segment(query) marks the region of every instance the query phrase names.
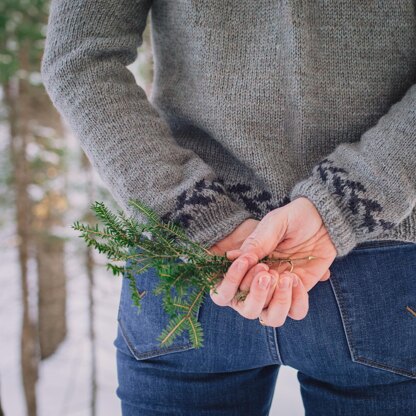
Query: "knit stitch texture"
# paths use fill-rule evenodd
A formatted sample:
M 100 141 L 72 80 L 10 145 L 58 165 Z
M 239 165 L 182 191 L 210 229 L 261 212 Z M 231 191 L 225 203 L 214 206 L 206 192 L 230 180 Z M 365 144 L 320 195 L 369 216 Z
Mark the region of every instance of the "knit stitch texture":
M 194 241 L 211 246 L 225 237 L 247 218 L 261 219 L 265 214 L 301 196 L 309 198 L 317 208 L 340 257 L 345 255 L 359 243 L 371 240 L 396 240 L 416 242 L 416 13 L 414 0 L 346 1 L 254 0 L 52 0 L 41 72 L 44 85 L 54 104 L 79 140 L 84 151 L 122 209 L 144 221 L 127 203 L 131 197 L 150 205 L 164 220 L 177 220 Z M 151 96 L 147 96 L 126 67 L 135 60 L 149 13 L 151 18 L 154 61 L 154 81 Z

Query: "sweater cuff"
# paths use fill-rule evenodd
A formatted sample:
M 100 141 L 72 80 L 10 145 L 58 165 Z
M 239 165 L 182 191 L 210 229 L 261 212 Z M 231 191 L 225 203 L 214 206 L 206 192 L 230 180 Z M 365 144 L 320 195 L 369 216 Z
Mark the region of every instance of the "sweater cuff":
M 154 201 L 147 200 L 142 198 L 143 202 L 147 204 L 158 214 L 162 222 L 166 222 L 171 221 L 177 223 L 184 231 L 187 237 L 192 241 L 206 248 L 210 248 L 216 243 L 220 241 L 233 231 L 245 220 L 249 218 L 254 218 L 253 214 L 246 210 L 228 194 L 221 181 L 217 179 L 204 179 L 195 181 L 191 188 L 188 188 L 177 194 L 174 198 L 162 200 L 161 204 L 155 206 Z M 132 214 L 140 221 L 142 221 L 142 214 L 135 212 L 131 207 L 126 206 L 127 211 Z
M 357 244 L 356 237 L 352 224 L 348 220 L 350 214 L 346 208 L 344 209 L 337 204 L 334 198 L 327 188 L 314 179 L 313 176 L 297 183 L 291 191 L 290 196 L 291 201 L 299 197 L 306 197 L 313 203 L 321 216 L 328 233 L 336 249 L 337 253 L 336 257 L 346 256 Z
M 218 205 L 212 205 L 208 208 L 204 208 L 195 214 L 192 224 L 185 230 L 188 236 L 191 240 L 200 244 L 207 248 L 211 247 L 216 243 L 220 241 L 235 230 L 243 221 L 249 218 L 253 218 L 250 212 L 245 210 L 231 200 L 229 200 Z

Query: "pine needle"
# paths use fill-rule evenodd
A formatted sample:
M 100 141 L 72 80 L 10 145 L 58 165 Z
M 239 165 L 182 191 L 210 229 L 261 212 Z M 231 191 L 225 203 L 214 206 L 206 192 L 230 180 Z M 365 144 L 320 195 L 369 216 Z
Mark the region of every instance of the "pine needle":
M 80 224 L 77 220 L 71 227 L 80 233 L 86 244 L 105 254 L 110 261 L 106 267 L 115 275 L 120 275 L 129 280 L 132 303 L 141 311 L 141 301 L 146 292 L 139 290 L 140 275 L 145 269 L 154 268 L 161 280 L 151 295 L 163 296 L 162 301 L 163 307 L 169 318 L 168 324 L 159 336 L 160 346 L 169 346 L 184 330 L 188 331 L 189 338 L 195 348 L 203 347 L 203 329 L 196 317 L 204 295 L 214 286 L 213 275 L 223 275 L 228 269 L 232 262 L 225 257 L 212 255 L 206 248 L 192 241 L 178 224 L 171 221 L 163 223 L 154 211 L 138 200 L 130 200 L 129 204 L 148 219 L 146 223 L 141 224 L 133 217 L 128 217 L 121 211 L 114 213 L 101 202 L 95 202 L 90 206 L 100 224 L 92 225 Z
M 79 237 L 83 238 L 88 246 L 94 247 L 97 251 L 106 255 L 110 262 L 106 267 L 115 275 L 121 275 L 129 281 L 132 302 L 140 313 L 142 297 L 147 293 L 139 290 L 140 275 L 147 269 L 154 268 L 161 280 L 153 292 L 153 296 L 163 296 L 162 301 L 163 307 L 169 318 L 168 324 L 157 339 L 161 347 L 171 345 L 175 338 L 186 330 L 194 348 L 203 347 L 203 331 L 197 315 L 205 294 L 208 294 L 225 274 L 232 263 L 226 256 L 212 255 L 207 248 L 193 242 L 179 225 L 171 221 L 163 223 L 154 211 L 138 200 L 130 200 L 129 205 L 146 217 L 147 223 L 140 224 L 134 217 L 128 217 L 121 211 L 114 213 L 101 202 L 91 203 L 91 208 L 100 224 L 90 225 L 80 224 L 77 220 L 71 227 L 80 233 Z M 235 297 L 243 301 L 249 292 L 245 291 L 238 291 Z M 297 260 L 295 259 L 273 259 L 266 257 L 262 262 Z M 314 256 L 308 256 L 309 261 Z M 116 263 L 122 261 L 122 265 Z

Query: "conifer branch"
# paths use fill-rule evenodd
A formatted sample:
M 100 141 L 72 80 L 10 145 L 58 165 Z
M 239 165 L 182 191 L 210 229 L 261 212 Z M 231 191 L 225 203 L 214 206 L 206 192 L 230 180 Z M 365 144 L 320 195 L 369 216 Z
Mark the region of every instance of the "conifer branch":
M 163 294 L 163 307 L 169 318 L 168 324 L 158 338 L 161 346 L 169 346 L 186 328 L 194 348 L 203 347 L 203 333 L 201 324 L 196 318 L 205 294 L 210 292 L 224 275 L 232 263 L 226 256 L 213 255 L 205 247 L 194 242 L 189 238 L 179 224 L 172 221 L 162 222 L 154 211 L 138 200 L 130 200 L 129 204 L 146 217 L 147 223 L 141 224 L 133 217 L 128 217 L 120 210 L 116 215 L 101 202 L 91 203 L 91 208 L 102 225 L 85 225 L 75 221 L 71 227 L 82 234 L 78 235 L 85 240 L 86 244 L 105 254 L 110 261 L 107 265 L 107 269 L 112 271 L 114 275 L 121 275 L 128 279 L 132 302 L 141 311 L 141 301 L 146 291 L 140 292 L 137 286 L 143 271 L 153 267 L 159 276 L 160 282 L 153 292 L 154 296 Z M 280 259 L 266 257 L 260 262 L 291 261 L 296 259 Z M 240 300 L 244 300 L 249 291 L 238 291 L 236 297 Z M 177 294 L 172 296 L 172 290 Z M 122 261 L 122 265 L 115 264 Z

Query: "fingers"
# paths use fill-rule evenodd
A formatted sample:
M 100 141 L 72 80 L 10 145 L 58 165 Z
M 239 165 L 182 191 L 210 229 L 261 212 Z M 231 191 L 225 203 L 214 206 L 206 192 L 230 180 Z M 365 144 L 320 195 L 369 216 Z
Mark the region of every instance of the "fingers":
M 276 247 L 278 243 L 283 237 L 287 229 L 287 219 L 283 212 L 277 209 L 267 213 L 258 224 L 254 231 L 246 238 L 240 248 L 243 253 L 255 253 L 260 260 L 271 252 Z
M 283 325 L 286 320 L 288 314 L 291 306 L 292 300 L 292 291 L 293 279 L 292 275 L 287 273 L 283 273 L 280 277 L 278 285 L 268 306 L 265 310 L 261 311 L 261 317 L 264 322 L 266 326 L 278 327 Z
M 269 271 L 269 266 L 264 263 L 259 263 L 251 268 L 244 277 L 239 287 L 239 291 L 250 291 L 250 287 L 254 278 L 256 278 L 260 272 Z M 264 302 L 264 307 L 267 307 L 273 295 L 274 290 L 276 286 L 278 278 L 277 272 L 275 275 L 275 279 L 273 279 L 271 284 L 269 287 L 265 303 Z
M 324 276 L 327 270 L 328 270 L 328 266 L 321 264 L 316 265 L 312 265 L 313 264 L 305 266 L 295 266 L 294 271 L 301 280 L 307 292 L 308 292 L 321 280 L 321 276 Z M 322 263 L 317 261 L 316 263 Z
M 260 263 L 251 269 L 244 278 L 244 282 L 240 286 L 240 290 L 247 290 L 247 283 L 250 282 L 249 293 L 244 301 L 239 301 L 234 298 L 229 305 L 247 319 L 256 319 L 261 315 L 266 325 L 277 327 L 283 325 L 287 316 L 293 319 L 298 320 L 303 319 L 307 314 L 309 307 L 309 297 L 307 292 L 300 279 L 293 273 L 284 273 L 281 278 L 281 284 L 278 288 L 278 283 L 279 275 L 276 270 L 272 269 L 268 272 L 262 267 L 266 265 Z M 265 288 L 259 284 L 259 277 L 271 275 L 271 283 Z M 290 284 L 287 288 L 284 283 L 289 279 Z
M 252 283 L 253 279 L 257 277 L 258 273 L 265 271 L 269 271 L 270 269 L 268 265 L 264 263 L 258 263 L 257 265 L 251 268 L 243 279 L 240 285 L 239 289 L 242 291 L 249 291 Z M 273 293 L 278 281 L 279 276 L 276 272 L 272 275 L 276 278 L 272 279 L 272 283 L 269 287 L 264 307 L 267 307 L 273 295 Z
M 233 261 L 234 260 L 240 255 L 242 254 L 241 250 L 237 249 L 233 249 L 235 250 L 230 250 L 226 252 L 226 256 L 228 259 Z
M 240 290 L 249 290 L 252 283 L 254 276 L 263 271 L 269 271 L 269 267 L 267 264 L 263 263 L 258 263 L 253 267 L 249 270 L 243 278 L 239 287 Z
M 294 279 L 292 289 L 292 302 L 289 311 L 288 316 L 295 320 L 300 320 L 306 317 L 309 307 L 309 296 L 301 280 L 295 273 L 291 273 Z
M 223 279 L 215 289 L 216 294 L 213 287 L 210 291 L 210 295 L 213 302 L 220 306 L 229 306 L 236 293 L 243 278 L 249 269 L 258 263 L 258 257 L 252 254 L 242 254 L 237 260 L 233 262 L 225 274 Z
M 243 302 L 239 302 L 235 299 L 233 299 L 230 306 L 238 312 L 239 314 L 248 319 L 257 319 L 263 309 L 268 293 L 270 285 L 275 284 L 275 277 L 271 274 L 265 271 L 256 274 L 252 281 L 249 293 Z
M 269 266 L 265 263 L 259 263 L 251 268 L 245 276 L 242 281 L 239 287 L 240 291 L 248 291 L 251 285 L 253 279 L 256 274 L 262 271 L 269 271 Z M 241 250 L 235 249 L 237 250 L 229 250 L 226 254 L 229 260 L 233 260 L 237 258 L 241 254 Z M 266 307 L 270 301 L 277 283 L 278 275 L 277 273 L 275 283 L 271 286 L 270 286 L 268 294 L 265 305 Z
M 274 270 L 271 270 L 270 268 L 269 272 L 275 278 L 270 285 L 264 306 L 264 308 L 267 308 L 273 296 L 275 290 L 278 285 L 279 278 L 279 274 Z

